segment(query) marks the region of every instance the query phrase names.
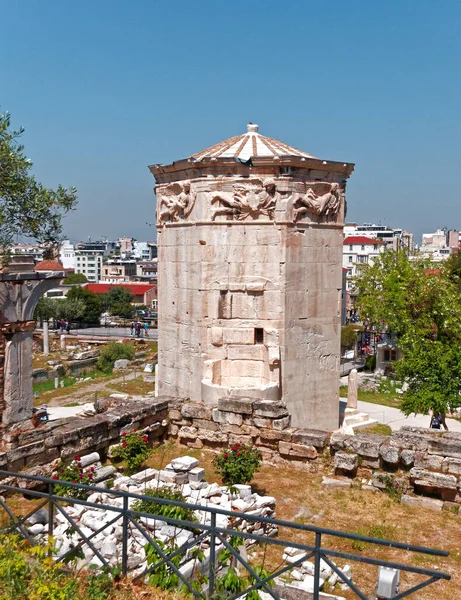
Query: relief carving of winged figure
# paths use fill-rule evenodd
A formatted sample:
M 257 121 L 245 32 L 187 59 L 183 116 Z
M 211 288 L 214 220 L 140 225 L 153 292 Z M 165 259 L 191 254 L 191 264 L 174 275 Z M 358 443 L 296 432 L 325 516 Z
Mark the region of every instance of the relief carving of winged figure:
M 305 194 L 298 194 L 293 203 L 294 209 L 294 220 L 296 221 L 308 213 L 316 215 L 336 215 L 339 211 L 341 200 L 340 187 L 338 183 L 332 183 L 330 186 L 330 190 L 323 194 L 316 194 L 312 188 L 309 188 Z
M 251 186 L 239 184 L 235 184 L 232 192 L 223 192 L 215 193 L 211 199 L 211 203 L 213 207 L 212 214 L 212 221 L 219 215 L 227 215 L 239 220 L 244 220 L 248 218 L 256 218 L 260 215 L 264 215 L 273 220 L 277 198 L 277 191 L 275 182 L 272 180 L 257 180 L 255 185 Z
M 157 192 L 159 201 L 158 212 L 158 224 L 163 225 L 167 222 L 176 222 L 189 216 L 195 203 L 196 194 L 191 189 L 191 182 L 187 180 L 183 182 L 175 182 L 168 185 Z

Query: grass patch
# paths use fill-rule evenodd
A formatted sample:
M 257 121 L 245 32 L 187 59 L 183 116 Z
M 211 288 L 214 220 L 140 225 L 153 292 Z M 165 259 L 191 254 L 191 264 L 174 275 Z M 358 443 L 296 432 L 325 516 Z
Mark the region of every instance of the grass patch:
M 384 522 L 381 523 L 377 523 L 370 526 L 361 528 L 354 532 L 352 532 L 363 536 L 394 541 L 398 541 L 396 535 L 396 528 Z M 351 540 L 351 548 L 360 552 L 364 550 L 371 545 L 367 542 L 360 540 Z
M 393 393 L 386 391 L 379 391 L 363 390 L 359 388 L 358 391 L 358 400 L 361 401 L 390 407 L 399 408 L 401 403 L 401 399 L 395 397 L 395 392 Z M 340 397 L 347 398 L 348 387 L 344 385 L 340 387 Z
M 390 436 L 392 433 L 392 429 L 387 425 L 380 423 L 375 423 L 377 424 L 364 428 L 360 429 L 360 433 L 368 433 L 381 435 Z
M 49 380 L 38 383 L 33 383 L 33 393 L 38 392 L 36 393 L 42 394 L 46 392 L 53 391 L 56 389 L 54 379 Z M 75 377 L 65 377 L 63 378 L 59 378 L 59 382 L 64 382 L 63 388 L 65 388 L 73 385 L 77 382 Z

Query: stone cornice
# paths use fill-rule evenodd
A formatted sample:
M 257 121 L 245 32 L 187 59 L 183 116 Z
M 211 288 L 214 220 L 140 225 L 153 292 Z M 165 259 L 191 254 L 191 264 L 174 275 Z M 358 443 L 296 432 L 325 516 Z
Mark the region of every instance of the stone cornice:
M 282 156 L 278 157 L 256 157 L 246 162 L 242 162 L 232 158 L 224 158 L 218 157 L 206 158 L 202 160 L 197 160 L 189 158 L 174 162 L 168 165 L 155 164 L 148 167 L 150 171 L 158 182 L 157 175 L 177 173 L 182 171 L 185 172 L 185 177 L 194 178 L 191 174 L 191 170 L 206 171 L 211 174 L 215 170 L 220 171 L 219 175 L 224 175 L 229 174 L 229 168 L 242 172 L 256 171 L 260 168 L 272 170 L 282 167 L 292 167 L 297 169 L 321 171 L 340 173 L 348 178 L 354 170 L 355 165 L 352 163 L 345 163 L 337 161 L 332 161 L 290 156 Z

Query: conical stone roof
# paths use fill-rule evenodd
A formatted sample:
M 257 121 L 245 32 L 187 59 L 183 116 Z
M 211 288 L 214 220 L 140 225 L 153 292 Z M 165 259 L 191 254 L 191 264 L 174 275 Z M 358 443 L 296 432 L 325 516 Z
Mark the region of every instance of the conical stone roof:
M 198 161 L 205 159 L 218 158 L 234 158 L 243 161 L 249 160 L 250 158 L 285 157 L 289 156 L 302 158 L 317 159 L 316 157 L 293 147 L 278 140 L 261 135 L 258 131 L 258 125 L 251 123 L 247 124 L 247 132 L 238 136 L 234 136 L 194 154 L 188 158 Z

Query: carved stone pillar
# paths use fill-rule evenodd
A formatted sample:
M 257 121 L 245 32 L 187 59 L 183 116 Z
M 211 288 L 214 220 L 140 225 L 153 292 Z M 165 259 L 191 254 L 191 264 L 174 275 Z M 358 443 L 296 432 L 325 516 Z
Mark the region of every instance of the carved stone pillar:
M 62 271 L 45 271 L 35 272 L 33 261 L 21 256 L 21 262 L 14 261 L 0 275 L 0 406 L 2 427 L 28 419 L 32 416 L 32 348 L 33 342 L 32 338 L 35 325 L 33 318 L 35 308 L 41 296 L 48 290 L 54 287 L 66 274 Z

